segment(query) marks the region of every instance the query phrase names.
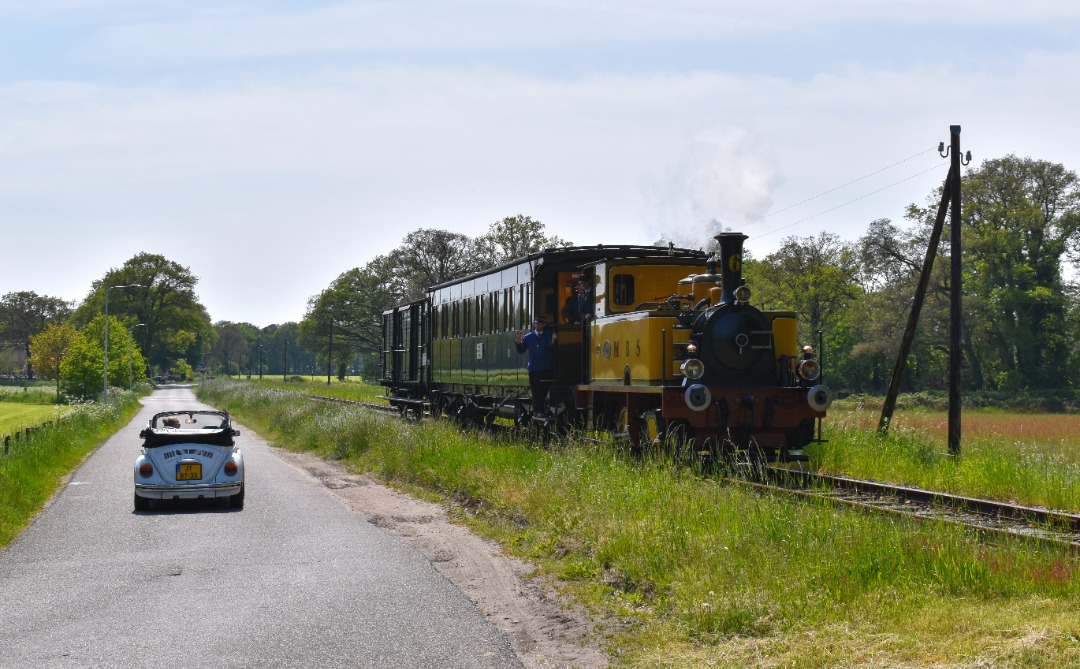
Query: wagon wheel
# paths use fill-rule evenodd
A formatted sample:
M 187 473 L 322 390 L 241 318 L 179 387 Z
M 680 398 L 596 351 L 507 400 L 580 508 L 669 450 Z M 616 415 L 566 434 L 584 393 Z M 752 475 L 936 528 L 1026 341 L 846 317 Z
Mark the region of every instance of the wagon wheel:
M 531 413 L 523 403 L 519 402 L 515 402 L 515 413 L 514 422 L 516 427 L 520 428 L 524 428 L 530 425 L 531 421 Z
M 463 401 L 458 403 L 454 412 L 455 419 L 458 424 L 463 426 L 468 427 L 474 424 L 474 418 L 475 410 L 473 406 L 466 402 Z

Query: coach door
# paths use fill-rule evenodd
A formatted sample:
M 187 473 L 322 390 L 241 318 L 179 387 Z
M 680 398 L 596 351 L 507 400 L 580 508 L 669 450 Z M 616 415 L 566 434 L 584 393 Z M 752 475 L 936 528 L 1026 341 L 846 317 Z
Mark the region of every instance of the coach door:
M 581 272 L 574 270 L 558 272 L 557 278 L 556 303 L 558 307 L 555 312 L 557 340 L 556 369 L 556 380 L 559 385 L 576 385 L 582 382 L 586 356 L 584 347 L 586 338 L 585 325 L 574 320 L 577 308 L 577 293 L 576 284 Z

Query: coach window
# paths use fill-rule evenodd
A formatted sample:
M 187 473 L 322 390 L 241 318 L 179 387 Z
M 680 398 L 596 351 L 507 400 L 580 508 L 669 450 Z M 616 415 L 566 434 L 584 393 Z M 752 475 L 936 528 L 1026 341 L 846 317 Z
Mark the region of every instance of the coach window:
M 520 295 L 521 299 L 519 313 L 519 328 L 526 329 L 530 326 L 529 322 L 531 305 L 531 284 L 522 285 Z
M 613 276 L 612 287 L 612 300 L 614 305 L 619 306 L 633 306 L 635 303 L 634 276 L 629 274 L 618 274 Z
M 512 313 L 511 300 L 512 290 L 503 288 L 502 301 L 500 313 L 500 331 L 506 331 L 510 329 L 510 325 L 509 314 Z

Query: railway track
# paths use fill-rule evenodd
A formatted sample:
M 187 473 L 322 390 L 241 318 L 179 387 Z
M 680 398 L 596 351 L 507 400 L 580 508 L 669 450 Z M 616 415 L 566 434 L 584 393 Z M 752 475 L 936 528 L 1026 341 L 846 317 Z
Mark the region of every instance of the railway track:
M 1080 553 L 1080 515 L 1004 502 L 974 498 L 886 483 L 779 468 L 767 468 L 765 483 L 742 479 L 730 479 L 743 485 L 811 498 L 826 499 L 839 504 L 921 520 L 950 522 L 970 528 L 981 534 L 1020 537 L 1033 541 L 1066 546 Z
M 726 480 L 765 491 L 777 491 L 809 498 L 826 499 L 839 504 L 921 520 L 952 522 L 986 535 L 1007 535 L 1055 545 L 1063 545 L 1080 553 L 1080 515 L 1052 510 L 885 483 L 776 467 L 765 469 L 764 482 L 732 477 Z M 321 401 L 355 405 L 382 413 L 395 414 L 416 420 L 416 414 L 383 403 L 341 399 L 321 395 L 307 394 L 309 398 Z M 423 418 L 430 417 L 425 411 Z

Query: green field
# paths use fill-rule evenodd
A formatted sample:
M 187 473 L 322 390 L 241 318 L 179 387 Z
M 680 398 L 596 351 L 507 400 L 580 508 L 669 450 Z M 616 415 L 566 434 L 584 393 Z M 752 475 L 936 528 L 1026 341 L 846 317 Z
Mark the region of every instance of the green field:
M 231 411 L 278 445 L 335 459 L 413 493 L 442 500 L 463 523 L 500 543 L 505 551 L 532 560 L 598 621 L 615 667 L 794 667 L 798 668 L 911 667 L 1079 667 L 1080 656 L 1080 562 L 1074 553 L 1015 540 L 984 541 L 963 529 L 943 523 L 908 521 L 743 489 L 680 466 L 663 456 L 635 460 L 610 443 L 586 440 L 549 447 L 458 430 L 446 422 L 427 424 L 405 423 L 352 406 L 322 403 L 244 383 L 217 383 L 202 389 L 201 398 Z M 872 469 L 880 479 L 928 475 L 963 493 L 1027 480 L 1029 489 L 1016 490 L 1019 501 L 1038 499 L 1054 486 L 1076 487 L 1075 438 L 1061 443 L 1051 432 L 1021 428 L 1016 415 L 986 415 L 970 421 L 972 436 L 960 460 L 945 455 L 932 414 L 930 427 L 898 420 L 889 438 L 878 438 L 854 409 L 825 432 L 829 441 L 814 454 L 817 465 L 838 471 Z M 1000 439 L 993 434 L 996 419 L 1004 429 Z
M 54 419 L 59 414 L 59 410 L 51 405 L 28 404 L 5 402 L 0 402 L 0 438 L 17 432 L 25 428 L 38 425 Z

